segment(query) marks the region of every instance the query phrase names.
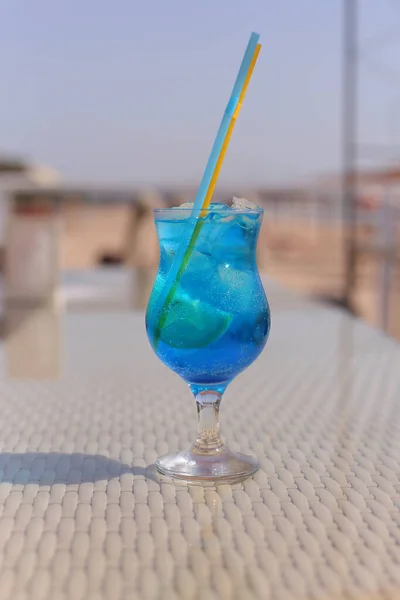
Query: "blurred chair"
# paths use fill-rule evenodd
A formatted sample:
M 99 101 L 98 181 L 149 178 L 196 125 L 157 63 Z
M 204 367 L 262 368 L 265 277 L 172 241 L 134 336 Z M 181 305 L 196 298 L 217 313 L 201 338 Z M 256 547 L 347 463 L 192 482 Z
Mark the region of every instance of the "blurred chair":
M 56 208 L 56 197 L 42 195 L 38 193 L 14 193 L 12 199 L 12 203 L 7 230 L 5 262 L 5 269 L 6 297 L 8 301 L 24 304 L 32 304 L 57 301 L 59 282 L 60 256 L 60 221 L 58 212 Z

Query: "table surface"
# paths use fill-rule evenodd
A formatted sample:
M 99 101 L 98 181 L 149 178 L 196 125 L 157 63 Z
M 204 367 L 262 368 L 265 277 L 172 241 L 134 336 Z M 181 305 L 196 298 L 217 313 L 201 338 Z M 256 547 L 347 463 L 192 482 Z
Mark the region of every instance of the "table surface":
M 141 312 L 122 310 L 55 313 L 43 309 L 28 313 L 15 309 L 6 311 L 5 330 L 7 335 L 0 346 L 0 600 L 238 599 L 286 600 L 399 599 L 400 593 L 400 345 L 340 311 L 303 300 L 268 282 L 273 318 L 269 345 L 260 358 L 230 386 L 222 403 L 222 433 L 232 449 L 257 454 L 263 468 L 253 477 L 242 484 L 201 486 L 159 479 L 152 465 L 158 454 L 184 447 L 191 442 L 196 428 L 195 404 L 185 384 L 159 362 L 148 346 Z

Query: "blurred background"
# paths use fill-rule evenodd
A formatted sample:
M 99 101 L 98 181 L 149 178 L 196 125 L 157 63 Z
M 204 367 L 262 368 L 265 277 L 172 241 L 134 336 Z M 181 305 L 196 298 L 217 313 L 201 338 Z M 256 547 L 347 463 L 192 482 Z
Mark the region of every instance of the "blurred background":
M 5 0 L 0 6 L 0 58 L 3 85 L 0 100 L 0 298 L 12 304 L 49 302 L 79 310 L 94 306 L 144 308 L 159 259 L 151 209 L 156 206 L 173 206 L 193 199 L 251 30 L 261 32 L 263 47 L 247 97 L 236 126 L 214 199 L 228 201 L 233 195 L 246 197 L 266 210 L 258 251 L 260 271 L 288 287 L 350 311 L 391 335 L 400 338 L 400 2 L 396 0 L 314 0 L 267 2 L 260 0 L 189 3 L 183 0 L 143 2 L 94 0 L 58 2 L 47 0 Z M 38 332 L 46 324 L 38 319 Z

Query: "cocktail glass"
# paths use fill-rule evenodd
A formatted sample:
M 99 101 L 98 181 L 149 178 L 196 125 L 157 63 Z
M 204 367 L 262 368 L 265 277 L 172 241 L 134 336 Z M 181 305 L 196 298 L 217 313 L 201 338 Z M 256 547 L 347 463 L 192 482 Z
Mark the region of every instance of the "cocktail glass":
M 189 260 L 175 287 L 172 299 L 165 304 L 165 285 L 171 286 L 168 275 L 191 213 L 189 208 L 155 209 L 154 214 L 160 249 L 160 264 L 146 313 L 146 327 L 149 340 L 159 359 L 187 382 L 196 400 L 198 419 L 197 439 L 188 450 L 159 457 L 155 463 L 158 471 L 165 475 L 187 480 L 234 481 L 243 479 L 257 471 L 259 464 L 256 458 L 230 451 L 220 439 L 219 412 L 222 395 L 230 382 L 259 356 L 266 343 L 270 327 L 270 315 L 268 303 L 258 271 L 256 260 L 256 246 L 263 215 L 262 209 L 235 210 L 221 207 L 204 210 L 197 221 L 199 231 Z

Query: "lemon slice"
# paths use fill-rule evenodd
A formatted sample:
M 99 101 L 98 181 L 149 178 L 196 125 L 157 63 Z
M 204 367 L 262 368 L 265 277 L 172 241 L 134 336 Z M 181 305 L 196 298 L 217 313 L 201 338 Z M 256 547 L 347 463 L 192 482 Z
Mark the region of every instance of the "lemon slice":
M 181 294 L 173 300 L 169 306 L 165 322 L 160 333 L 160 339 L 166 344 L 173 348 L 192 349 L 202 348 L 210 344 L 219 338 L 228 328 L 232 320 L 232 315 L 224 311 L 216 309 L 203 301 L 191 298 L 186 294 Z

